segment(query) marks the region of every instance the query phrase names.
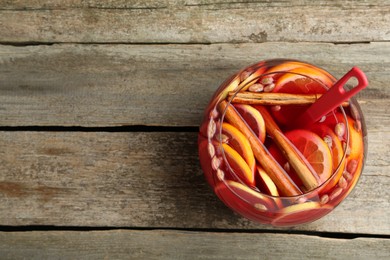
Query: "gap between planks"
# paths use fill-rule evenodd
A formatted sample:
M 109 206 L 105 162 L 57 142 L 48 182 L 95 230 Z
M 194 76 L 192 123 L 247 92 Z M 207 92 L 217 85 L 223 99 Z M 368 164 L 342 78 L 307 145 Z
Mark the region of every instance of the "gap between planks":
M 93 227 L 75 226 L 56 226 L 34 225 L 29 226 L 0 226 L 0 232 L 23 232 L 46 231 L 70 231 L 79 232 L 102 231 L 162 231 L 208 233 L 229 233 L 252 234 L 275 234 L 296 235 L 300 235 L 318 237 L 336 239 L 348 239 L 367 238 L 390 239 L 390 235 L 359 233 L 326 232 L 314 231 L 291 230 L 287 227 L 280 230 L 254 229 L 247 229 L 201 228 L 193 228 L 147 227 L 103 227 L 97 226 Z

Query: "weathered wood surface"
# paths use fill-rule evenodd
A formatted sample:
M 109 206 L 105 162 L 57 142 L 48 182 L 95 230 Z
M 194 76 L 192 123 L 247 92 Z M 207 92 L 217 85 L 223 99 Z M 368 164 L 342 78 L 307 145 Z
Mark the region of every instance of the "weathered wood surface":
M 172 1 L 166 0 L 143 4 L 142 1 L 107 1 L 68 1 L 64 4 L 59 1 L 12 1 L 3 1 L 0 13 L 0 38 L 2 42 L 84 42 L 157 43 L 191 43 L 240 42 L 295 41 L 338 42 L 389 41 L 390 7 L 387 1 L 371 1 L 367 2 L 347 1 L 278 1 L 274 3 L 267 1 Z
M 137 231 L 117 230 L 115 231 L 97 231 L 85 232 L 67 231 L 0 233 L 0 250 L 2 254 L 2 259 L 80 259 L 130 259 L 179 259 L 290 259 L 390 259 L 390 243 L 388 239 L 359 238 L 355 239 L 338 239 L 301 235 L 288 235 L 260 233 L 225 233 L 170 231 L 159 230 L 147 231 Z
M 255 224 L 235 215 L 218 200 L 206 183 L 198 163 L 196 142 L 197 134 L 180 132 L 170 133 L 146 133 L 142 132 L 122 133 L 87 132 L 0 132 L 0 170 L 1 174 L 0 187 L 0 225 L 19 226 L 34 225 L 81 226 L 199 228 L 246 229 L 273 229 L 267 226 Z M 299 230 L 354 233 L 390 234 L 389 175 L 389 129 L 387 124 L 387 129 L 369 129 L 370 150 L 364 173 L 354 192 L 330 215 L 314 223 L 293 228 Z
M 390 210 L 389 197 L 390 116 L 388 112 L 390 93 L 390 1 L 326 1 L 160 0 L 152 1 L 130 0 L 47 0 L 0 0 L 0 156 L 0 259 L 107 258 L 190 259 L 194 258 L 241 259 L 318 259 L 389 259 Z M 357 187 L 347 199 L 329 215 L 313 223 L 287 229 L 279 229 L 253 223 L 233 213 L 219 201 L 205 182 L 198 162 L 195 132 L 178 132 L 183 129 L 193 131 L 200 123 L 203 110 L 212 94 L 223 80 L 241 68 L 260 60 L 279 57 L 294 58 L 308 61 L 325 68 L 338 77 L 357 64 L 368 76 L 371 86 L 359 95 L 368 128 L 369 150 L 366 166 Z M 122 132 L 126 130 L 152 130 L 146 127 L 104 128 L 122 126 L 169 126 L 175 132 Z M 335 231 L 338 239 L 315 236 L 327 235 Z M 31 231 L 54 225 L 51 231 Z M 63 126 L 97 127 L 93 128 L 60 128 Z M 291 230 L 306 235 L 289 234 Z M 177 126 L 185 126 L 193 128 L 173 128 Z M 63 231 L 73 228 L 81 231 Z M 4 230 L 23 230 L 10 232 Z
M 381 100 L 386 103 L 390 95 L 389 77 L 390 73 L 390 42 L 363 44 L 345 44 L 339 45 L 320 43 L 285 43 L 188 45 L 85 45 L 63 44 L 48 46 L 28 46 L 24 47 L 0 46 L 0 126 L 58 125 L 63 126 L 106 126 L 129 125 L 192 126 L 198 126 L 201 120 L 202 113 L 212 94 L 223 80 L 243 67 L 263 59 L 279 57 L 287 57 L 305 60 L 326 68 L 338 78 L 356 64 L 368 75 L 370 86 L 358 97 L 362 100 Z

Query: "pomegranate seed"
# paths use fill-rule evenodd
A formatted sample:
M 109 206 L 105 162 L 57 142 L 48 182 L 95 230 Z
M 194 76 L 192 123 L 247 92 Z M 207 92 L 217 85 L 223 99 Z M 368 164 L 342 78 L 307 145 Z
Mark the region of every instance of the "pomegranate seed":
M 358 161 L 355 159 L 353 159 L 349 161 L 347 165 L 346 170 L 350 173 L 354 174 L 356 170 L 358 165 Z
M 208 136 L 209 138 L 213 137 L 216 131 L 216 124 L 214 120 L 210 120 L 208 127 L 207 134 L 208 132 Z
M 324 142 L 325 142 L 331 150 L 332 147 L 332 140 L 331 136 L 327 135 L 323 137 Z
M 213 144 L 212 143 L 208 143 L 208 151 L 211 158 L 213 158 L 215 155 L 215 148 Z
M 211 161 L 212 165 L 212 168 L 215 170 L 217 170 L 221 164 L 221 160 L 217 157 L 216 156 L 212 158 L 212 163 Z
M 248 78 L 252 73 L 248 71 L 244 70 L 240 75 L 240 78 L 241 82 Z
M 275 87 L 275 84 L 271 83 L 273 84 L 266 85 L 264 88 L 264 92 L 272 92 Z
M 355 130 L 359 132 L 361 131 L 361 126 L 362 128 L 361 121 L 360 120 L 356 120 L 353 125 Z
M 353 179 L 353 175 L 347 171 L 344 171 L 343 174 L 344 178 L 349 182 Z
M 345 124 L 343 123 L 337 123 L 335 127 L 335 132 L 338 137 L 343 137 L 345 133 L 346 129 Z
M 221 169 L 217 169 L 216 173 L 218 180 L 223 181 L 224 179 L 225 174 L 224 173 Z
M 340 187 L 339 187 L 334 190 L 333 191 L 330 195 L 329 197 L 330 199 L 331 200 L 335 199 L 337 197 L 342 193 L 343 189 Z
M 248 90 L 251 92 L 263 92 L 264 88 L 265 87 L 261 84 L 258 83 L 251 85 Z
M 280 111 L 281 110 L 281 106 L 279 105 L 273 105 L 275 106 L 271 106 L 271 110 L 275 112 Z
M 356 120 L 360 120 L 360 116 L 359 112 L 357 108 L 354 104 L 351 103 L 349 107 L 350 107 L 350 110 L 352 118 Z
M 286 162 L 283 167 L 286 172 L 289 172 L 290 170 L 290 164 L 287 162 Z
M 257 204 L 254 204 L 255 209 L 259 210 L 260 211 L 267 211 L 267 207 L 264 205 L 259 203 L 255 203 Z
M 261 79 L 261 83 L 264 85 L 268 85 L 273 83 L 274 81 L 275 80 L 271 77 L 265 77 Z
M 219 114 L 217 110 L 215 109 L 213 109 L 210 113 L 210 118 L 214 119 L 218 117 Z
M 219 140 L 223 143 L 228 143 L 229 141 L 229 140 L 228 136 L 224 134 L 220 134 L 219 136 Z
M 339 180 L 338 184 L 340 188 L 341 187 L 343 189 L 345 189 L 346 188 L 348 184 L 345 178 L 342 176 Z
M 329 196 L 326 194 L 322 196 L 320 200 L 321 205 L 322 204 L 326 204 L 329 200 Z

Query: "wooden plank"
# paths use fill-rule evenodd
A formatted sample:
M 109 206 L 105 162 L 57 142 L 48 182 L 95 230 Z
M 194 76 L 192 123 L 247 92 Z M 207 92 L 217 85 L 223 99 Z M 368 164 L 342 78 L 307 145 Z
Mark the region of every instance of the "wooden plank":
M 274 229 L 268 226 L 255 224 L 234 214 L 218 200 L 206 183 L 199 167 L 196 144 L 197 134 L 180 132 L 141 132 L 119 133 L 91 132 L 0 132 L 0 221 L 0 225 L 9 226 L 41 225 L 74 226 L 146 227 L 248 229 Z M 362 176 L 354 192 L 337 208 L 331 214 L 316 222 L 294 228 L 294 230 L 379 234 L 390 234 L 389 176 L 390 168 L 388 159 L 390 152 L 389 123 L 385 126 L 376 130 L 374 125 L 369 130 L 369 151 L 367 163 Z
M 70 1 L 64 4 L 57 1 L 31 1 L 14 1 L 5 1 L 5 5 L 0 11 L 0 38 L 2 42 L 22 43 L 27 42 L 76 42 L 165 43 L 268 42 L 281 41 L 298 42 L 296 41 L 338 42 L 388 41 L 390 37 L 388 26 L 390 22 L 390 7 L 387 1 L 356 2 L 352 1 L 279 1 L 272 4 L 268 2 L 214 1 L 171 1 L 167 0 L 143 4 L 139 1 L 132 1 L 128 4 L 123 1 L 110 1 L 106 4 L 101 1 Z
M 336 239 L 304 235 L 255 233 L 222 233 L 155 230 L 151 231 L 118 230 L 114 231 L 100 231 L 80 232 L 76 231 L 28 232 L 0 232 L 0 250 L 2 254 L 2 259 L 51 259 L 60 257 L 62 259 L 158 259 L 260 259 L 319 259 L 388 259 L 390 255 L 390 240 L 378 238 Z
M 71 126 L 161 125 L 166 126 L 196 126 L 200 123 L 203 110 L 219 84 L 229 76 L 243 67 L 260 60 L 278 57 L 287 57 L 309 61 L 327 69 L 339 78 L 354 65 L 358 65 L 369 76 L 370 86 L 359 96 L 362 100 L 375 99 L 388 99 L 390 95 L 389 79 L 390 71 L 390 43 L 386 42 L 367 44 L 345 44 L 339 45 L 320 43 L 286 43 L 187 45 L 87 45 L 61 44 L 49 46 L 30 46 L 24 47 L 0 46 L 0 126 L 54 125 Z

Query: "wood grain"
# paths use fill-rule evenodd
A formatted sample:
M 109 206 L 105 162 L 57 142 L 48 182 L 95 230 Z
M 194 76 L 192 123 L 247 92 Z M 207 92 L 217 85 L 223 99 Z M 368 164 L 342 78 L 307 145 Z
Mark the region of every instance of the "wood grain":
M 163 132 L 149 133 L 141 132 L 119 133 L 95 132 L 0 132 L 0 225 L 14 226 L 37 225 L 74 226 L 143 227 L 249 229 L 274 229 L 267 226 L 252 223 L 234 214 L 221 203 L 206 184 L 198 163 L 196 141 L 197 133 L 173 132 Z M 388 160 L 390 143 L 389 138 L 389 130 L 387 125 L 386 131 L 369 129 L 370 148 L 364 173 L 355 190 L 345 201 L 328 216 L 314 223 L 294 228 L 296 230 L 380 234 L 390 234 L 389 219 L 390 214 L 389 195 L 389 173 L 390 168 Z
M 117 231 L 94 231 L 88 232 L 66 231 L 38 232 L 22 232 L 0 233 L 0 250 L 2 254 L 2 259 L 51 259 L 55 258 L 68 259 L 77 259 L 81 257 L 85 259 L 216 259 L 312 259 L 388 259 L 390 250 L 389 240 L 368 238 L 346 239 L 338 239 L 301 235 L 294 235 L 258 233 L 224 233 L 202 232 L 168 231 L 161 230 L 141 231 L 115 230 Z
M 351 42 L 388 41 L 390 37 L 388 26 L 390 22 L 390 7 L 387 1 L 371 1 L 367 3 L 350 1 L 279 1 L 273 4 L 262 1 L 246 2 L 236 1 L 170 1 L 166 0 L 143 5 L 140 1 L 132 1 L 128 4 L 124 1 L 71 1 L 63 5 L 56 1 L 31 1 L 17 1 L 13 4 L 5 0 L 5 5 L 0 11 L 0 38 L 2 42 L 18 43 L 35 42 L 77 42 L 100 43 L 104 42 L 131 43 L 168 43 L 273 42 L 277 41 L 292 42 Z
M 385 104 L 390 96 L 389 78 L 390 72 L 390 42 L 363 44 L 345 44 L 339 45 L 320 43 L 284 43 L 188 45 L 95 45 L 61 44 L 49 46 L 30 46 L 24 47 L 0 46 L 0 126 L 45 126 L 49 125 L 72 126 L 158 125 L 163 126 L 199 126 L 204 109 L 213 93 L 222 81 L 240 69 L 261 60 L 278 57 L 286 57 L 305 60 L 327 69 L 336 76 L 340 77 L 356 64 L 368 75 L 370 86 L 359 95 L 360 100 L 379 100 Z

